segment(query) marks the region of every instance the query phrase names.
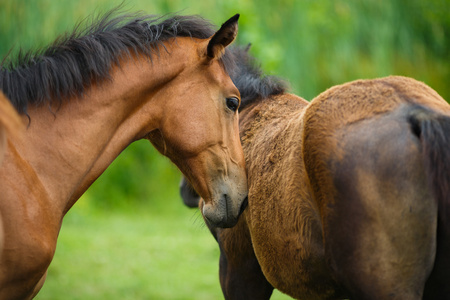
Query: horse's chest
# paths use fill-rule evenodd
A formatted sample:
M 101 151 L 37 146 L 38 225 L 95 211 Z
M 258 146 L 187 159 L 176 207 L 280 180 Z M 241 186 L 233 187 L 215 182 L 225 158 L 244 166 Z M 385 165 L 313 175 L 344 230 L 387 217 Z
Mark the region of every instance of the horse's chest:
M 275 288 L 296 298 L 311 299 L 324 299 L 335 292 L 334 283 L 329 276 L 329 271 L 325 263 L 320 227 L 315 219 L 310 217 L 313 215 L 313 209 L 305 204 L 307 200 L 298 192 L 295 197 L 286 192 L 288 186 L 283 185 L 284 189 L 272 190 L 266 185 L 260 185 L 256 187 L 251 185 L 249 195 L 249 205 L 247 215 L 248 223 L 256 256 L 267 279 Z
M 262 225 L 257 235 L 252 232 L 252 240 L 254 247 L 256 256 L 261 266 L 262 271 L 269 282 L 277 289 L 297 299 L 325 299 L 336 293 L 336 286 L 333 280 L 329 276 L 329 272 L 325 264 L 323 253 L 312 245 L 306 239 L 301 243 L 299 236 L 292 233 L 285 233 L 270 231 L 269 226 Z

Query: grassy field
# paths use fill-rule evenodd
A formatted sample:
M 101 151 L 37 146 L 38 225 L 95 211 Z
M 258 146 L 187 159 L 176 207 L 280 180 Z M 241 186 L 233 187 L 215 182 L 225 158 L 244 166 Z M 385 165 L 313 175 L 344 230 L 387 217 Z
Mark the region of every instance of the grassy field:
M 49 271 L 48 279 L 37 299 L 180 299 L 221 299 L 221 293 L 217 275 L 218 249 L 214 240 L 202 225 L 199 215 L 191 211 L 173 211 L 171 215 L 143 211 L 131 214 L 91 212 L 87 213 L 75 207 L 66 217 L 60 236 L 56 254 Z
M 165 299 L 193 299 L 200 300 L 223 299 L 218 278 L 218 263 L 219 251 L 216 243 L 205 226 L 198 210 L 183 207 L 176 198 L 167 200 L 179 205 L 170 204 L 162 211 L 151 211 L 143 208 L 139 211 L 125 213 L 93 211 L 86 208 L 81 200 L 66 216 L 60 235 L 55 257 L 50 267 L 46 283 L 36 299 L 41 300 L 91 300 L 106 299 L 110 300 Z M 291 299 L 276 291 L 271 299 Z

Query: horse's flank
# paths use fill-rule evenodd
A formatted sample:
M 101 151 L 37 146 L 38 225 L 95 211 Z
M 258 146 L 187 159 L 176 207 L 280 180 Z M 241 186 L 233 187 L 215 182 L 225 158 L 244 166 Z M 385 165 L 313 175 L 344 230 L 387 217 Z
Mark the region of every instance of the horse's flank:
M 434 196 L 431 173 L 426 171 L 424 156 L 428 147 L 433 147 L 438 155 L 448 144 L 448 140 L 441 145 L 435 142 L 431 145 L 421 145 L 422 137 L 414 130 L 411 117 L 418 106 L 425 110 L 433 111 L 435 115 L 449 123 L 450 107 L 436 92 L 424 84 L 405 77 L 388 77 L 375 80 L 357 81 L 333 88 L 325 92 L 313 100 L 304 119 L 308 124 L 304 132 L 304 157 L 313 192 L 319 207 L 322 218 L 326 256 L 332 271 L 353 297 L 365 297 L 369 295 L 379 298 L 385 298 L 389 295 L 411 299 L 422 296 L 427 297 L 447 294 L 448 287 L 442 284 L 433 291 L 425 287 L 425 282 L 432 283 L 438 278 L 427 277 L 436 272 L 448 278 L 449 257 L 440 251 L 446 240 L 435 232 L 447 232 L 443 222 L 437 230 L 438 221 L 447 219 L 438 208 L 444 200 Z M 440 174 L 449 173 L 449 165 L 442 160 L 432 168 L 441 168 Z M 436 254 L 441 263 L 433 267 Z M 424 122 L 435 122 L 432 117 Z M 444 175 L 440 180 L 450 177 Z

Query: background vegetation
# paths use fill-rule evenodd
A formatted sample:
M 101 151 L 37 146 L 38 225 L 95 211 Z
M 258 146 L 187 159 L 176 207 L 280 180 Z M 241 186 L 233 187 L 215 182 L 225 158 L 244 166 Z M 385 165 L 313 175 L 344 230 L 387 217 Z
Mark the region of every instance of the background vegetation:
M 179 172 L 146 141 L 140 141 L 130 146 L 94 184 L 68 214 L 63 225 L 55 258 L 50 268 L 48 280 L 37 299 L 218 299 L 222 298 L 217 277 L 218 249 L 198 213 L 183 207 L 178 195 Z M 241 14 L 238 42 L 242 44 L 252 43 L 251 53 L 260 59 L 263 69 L 269 73 L 278 75 L 289 81 L 293 92 L 307 99 L 311 99 L 331 86 L 359 78 L 374 78 L 393 74 L 409 76 L 427 83 L 446 99 L 450 100 L 450 0 L 392 0 L 388 1 L 368 0 L 281 0 L 277 1 L 259 0 L 188 1 L 184 0 L 130 0 L 125 3 L 125 9 L 132 11 L 142 10 L 150 14 L 178 13 L 183 14 L 198 14 L 218 25 L 237 12 Z M 44 47 L 59 35 L 73 28 L 76 23 L 93 14 L 101 13 L 120 4 L 117 0 L 78 1 L 26 0 L 0 0 L 0 57 L 14 57 L 19 48 L 27 49 Z M 280 299 L 286 296 L 278 294 L 273 298 Z

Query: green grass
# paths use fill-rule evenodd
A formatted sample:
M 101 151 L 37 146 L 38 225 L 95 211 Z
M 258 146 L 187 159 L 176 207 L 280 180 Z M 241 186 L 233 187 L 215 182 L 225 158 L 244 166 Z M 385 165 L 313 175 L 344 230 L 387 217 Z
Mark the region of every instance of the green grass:
M 214 240 L 195 218 L 193 212 L 187 211 L 178 218 L 148 213 L 125 214 L 115 213 L 108 214 L 98 213 L 87 215 L 74 211 L 67 216 L 59 239 L 55 258 L 50 268 L 47 282 L 37 299 L 213 299 L 220 298 L 220 289 L 218 289 L 217 264 L 218 249 Z
M 169 205 L 165 213 L 144 210 L 126 213 L 114 212 L 102 212 L 90 209 L 83 205 L 76 205 L 65 218 L 58 242 L 56 253 L 43 288 L 35 299 L 44 300 L 106 299 L 110 300 L 163 299 L 223 299 L 218 278 L 218 262 L 219 252 L 217 244 L 203 223 L 198 210 L 185 208 L 181 205 Z M 291 299 L 276 291 L 271 299 Z M 169 199 L 175 203 L 180 199 Z

